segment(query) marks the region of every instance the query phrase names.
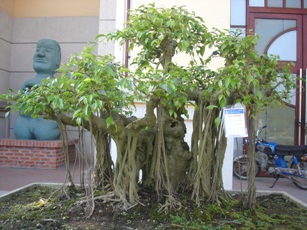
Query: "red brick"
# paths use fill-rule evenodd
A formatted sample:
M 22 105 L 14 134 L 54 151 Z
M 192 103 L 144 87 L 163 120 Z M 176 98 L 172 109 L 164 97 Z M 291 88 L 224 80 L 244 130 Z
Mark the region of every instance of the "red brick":
M 39 168 L 55 168 L 60 165 L 65 163 L 65 159 L 62 142 L 61 140 L 51 141 L 22 140 L 8 139 L 0 139 L 0 165 L 8 165 L 14 167 Z M 75 145 L 78 141 L 70 141 L 69 144 L 70 144 L 69 149 L 70 160 L 75 158 Z M 14 159 L 13 161 L 8 158 Z
M 20 158 L 19 157 L 11 156 L 8 158 L 11 160 L 19 160 Z
M 30 159 L 36 162 L 37 161 L 41 159 L 38 157 L 34 157 Z
M 28 151 L 35 154 L 42 152 L 39 150 L 29 148 L 29 150 Z
M 20 157 L 20 160 L 29 160 L 31 158 L 27 157 Z
M 6 163 L 12 163 L 16 161 L 8 160 L 8 159 L 3 161 Z
M 17 149 L 10 149 L 9 152 L 16 153 L 20 151 Z
M 31 149 L 25 149 L 23 148 L 18 151 L 22 153 L 32 152 Z
M 48 158 L 44 157 L 39 159 L 42 161 L 51 161 L 51 158 Z

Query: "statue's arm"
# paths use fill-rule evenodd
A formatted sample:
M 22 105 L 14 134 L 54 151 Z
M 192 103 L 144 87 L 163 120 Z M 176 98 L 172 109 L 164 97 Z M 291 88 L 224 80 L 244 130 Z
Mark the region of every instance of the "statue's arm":
M 31 89 L 34 85 L 38 85 L 41 84 L 42 78 L 35 77 L 30 79 L 29 79 L 24 82 L 21 89 L 24 90 Z

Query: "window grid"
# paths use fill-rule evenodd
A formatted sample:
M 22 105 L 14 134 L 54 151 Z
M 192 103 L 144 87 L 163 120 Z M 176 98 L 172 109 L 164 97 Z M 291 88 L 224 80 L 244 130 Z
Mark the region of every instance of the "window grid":
M 249 0 L 249 7 L 255 7 L 274 8 L 289 8 L 302 9 L 307 8 L 307 0 Z

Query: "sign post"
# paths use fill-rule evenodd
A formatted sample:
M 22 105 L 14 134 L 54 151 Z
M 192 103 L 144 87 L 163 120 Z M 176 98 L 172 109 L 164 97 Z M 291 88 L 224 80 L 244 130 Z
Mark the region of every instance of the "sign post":
M 222 169 L 222 173 L 224 188 L 226 190 L 232 190 L 233 176 L 233 166 L 234 144 L 234 138 L 237 137 L 246 137 L 247 135 L 247 131 L 245 119 L 245 109 L 242 107 L 238 108 L 224 108 L 223 111 L 223 118 L 225 131 L 225 135 L 227 138 L 227 144 L 224 161 Z
M 226 137 L 232 136 L 235 137 L 245 137 L 247 136 L 247 132 L 245 118 L 245 109 L 243 108 L 224 108 L 224 121 L 225 133 Z

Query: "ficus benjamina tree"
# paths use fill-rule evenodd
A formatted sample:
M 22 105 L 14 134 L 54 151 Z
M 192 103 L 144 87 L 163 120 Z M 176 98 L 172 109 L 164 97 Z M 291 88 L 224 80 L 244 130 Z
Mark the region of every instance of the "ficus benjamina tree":
M 171 208 L 180 207 L 180 202 L 174 194 L 187 191 L 198 206 L 205 199 L 214 202 L 223 202 L 229 198 L 223 187 L 222 168 L 226 146 L 226 140 L 222 117 L 224 107 L 240 103 L 245 106 L 248 113 L 248 129 L 251 140 L 255 138 L 255 116 L 272 104 L 283 104 L 294 84 L 290 72 L 289 66 L 280 66 L 277 58 L 257 54 L 253 48 L 257 40 L 257 36 L 244 36 L 238 31 L 232 34 L 226 30 L 208 30 L 203 19 L 188 11 L 184 7 L 158 8 L 152 5 L 142 6 L 129 12 L 129 19 L 124 29 L 96 36 L 99 41 L 116 41 L 123 45 L 127 43 L 128 51 L 138 52 L 131 64 L 131 68 L 126 68 L 115 62 L 111 55 L 101 56 L 95 54 L 95 44 L 86 46 L 80 54 L 74 54 L 68 62 L 59 67 L 59 77 L 44 80 L 41 85 L 33 87 L 30 92 L 10 92 L 0 97 L 13 103 L 10 107 L 16 111 L 20 109 L 34 117 L 39 116 L 57 121 L 61 127 L 72 126 L 82 127 L 91 133 L 96 147 L 95 185 L 103 190 L 107 187 L 126 209 L 139 202 L 139 191 L 144 188 L 149 188 L 155 191 L 162 202 L 161 211 L 166 211 Z M 255 209 L 254 160 L 250 162 L 248 202 L 250 209 Z M 184 120 L 187 115 L 187 105 L 194 107 L 192 138 L 189 144 L 184 139 L 186 128 Z M 133 116 L 136 102 L 144 102 L 145 114 L 138 118 Z M 224 65 L 217 69 L 210 69 L 210 65 L 215 58 L 224 59 Z M 110 151 L 110 139 L 116 144 L 116 162 L 112 162 Z M 181 67 L 174 60 L 175 56 L 184 54 L 188 59 Z M 254 144 L 252 140 L 249 149 L 250 158 L 254 159 Z

